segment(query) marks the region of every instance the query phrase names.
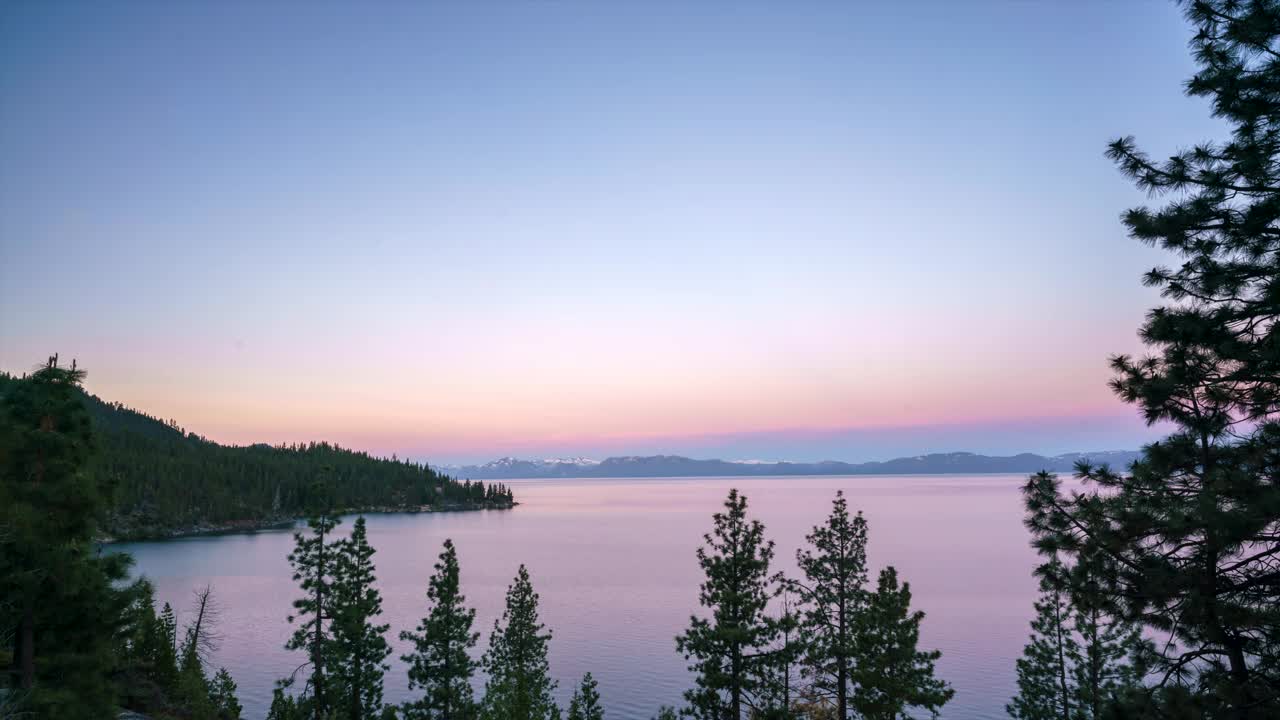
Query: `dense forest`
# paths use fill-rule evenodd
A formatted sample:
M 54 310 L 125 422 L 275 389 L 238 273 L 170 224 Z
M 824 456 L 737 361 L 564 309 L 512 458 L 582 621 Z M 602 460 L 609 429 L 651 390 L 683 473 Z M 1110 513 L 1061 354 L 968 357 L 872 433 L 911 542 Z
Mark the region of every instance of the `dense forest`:
M 95 450 L 89 461 L 89 471 L 111 486 L 113 505 L 103 531 L 116 538 L 162 535 L 214 528 L 253 527 L 264 522 L 288 520 L 303 515 L 313 499 L 308 496 L 313 482 L 323 475 L 338 509 L 455 509 L 511 507 L 514 499 L 503 485 L 455 480 L 424 465 L 403 460 L 379 458 L 326 443 L 281 446 L 257 445 L 243 447 L 223 445 L 136 410 L 83 393 L 83 398 L 94 433 Z M 22 378 L 0 372 L 0 400 L 20 382 Z

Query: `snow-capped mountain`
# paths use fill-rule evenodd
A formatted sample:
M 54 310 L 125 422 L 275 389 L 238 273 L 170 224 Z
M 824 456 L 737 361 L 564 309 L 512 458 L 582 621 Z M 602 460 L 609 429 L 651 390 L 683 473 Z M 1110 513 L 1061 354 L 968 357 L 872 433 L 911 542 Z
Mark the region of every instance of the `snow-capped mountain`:
M 703 460 L 671 455 L 610 457 L 601 461 L 580 457 L 528 460 L 506 457 L 479 465 L 441 466 L 441 470 L 458 478 L 491 479 L 593 477 L 664 477 L 768 475 L 826 475 L 992 473 L 1030 473 L 1045 470 L 1062 473 L 1070 473 L 1077 462 L 1086 461 L 1124 469 L 1140 455 L 1135 451 L 1102 451 L 1046 456 L 1026 453 L 1010 456 L 989 456 L 966 452 L 937 453 L 877 462 L 853 463 L 837 461 L 803 462 L 749 460 L 745 461 Z

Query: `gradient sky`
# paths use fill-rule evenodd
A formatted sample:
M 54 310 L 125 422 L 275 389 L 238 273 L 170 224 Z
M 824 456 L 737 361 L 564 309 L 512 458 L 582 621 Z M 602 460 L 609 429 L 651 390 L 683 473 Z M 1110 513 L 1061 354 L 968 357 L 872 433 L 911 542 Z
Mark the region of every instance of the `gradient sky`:
M 1189 31 L 1172 2 L 724 3 L 7 3 L 0 8 L 0 368 L 21 372 L 55 351 L 89 369 L 88 389 L 226 442 L 326 440 L 440 463 L 523 456 L 663 452 L 736 458 L 870 460 L 926 451 L 1045 452 L 1133 447 L 1156 435 L 1106 389 L 1108 353 L 1140 351 L 1134 330 L 1155 298 L 1138 277 L 1163 257 L 1124 235 L 1119 212 L 1144 200 L 1102 155 L 1108 139 L 1130 133 L 1156 155 L 1223 134 L 1201 101 L 1183 97 Z

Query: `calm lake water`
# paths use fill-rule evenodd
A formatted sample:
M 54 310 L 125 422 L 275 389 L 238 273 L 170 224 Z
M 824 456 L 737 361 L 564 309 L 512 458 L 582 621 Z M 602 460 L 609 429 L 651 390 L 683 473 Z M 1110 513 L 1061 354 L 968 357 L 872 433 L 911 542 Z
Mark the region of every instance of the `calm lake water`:
M 739 488 L 777 546 L 778 568 L 790 571 L 807 530 L 825 518 L 835 491 L 843 488 L 853 509 L 862 509 L 870 525 L 869 555 L 874 570 L 891 563 L 911 586 L 916 607 L 926 612 L 921 644 L 942 650 L 938 673 L 958 691 L 942 717 L 969 720 L 1004 717 L 1003 706 L 1014 690 L 1014 662 L 1026 640 L 1036 586 L 1030 572 L 1037 562 L 1021 522 L 1020 475 L 986 476 L 895 476 L 511 481 L 521 505 L 511 511 L 373 515 L 367 519 L 394 653 L 386 684 L 387 701 L 398 702 L 408 695 L 399 631 L 414 628 L 426 609 L 426 582 L 444 538 L 452 538 L 459 552 L 464 592 L 477 613 L 481 652 L 519 563 L 527 564 L 541 601 L 542 618 L 552 631 L 551 664 L 563 703 L 584 671 L 595 674 L 610 718 L 649 718 L 661 704 L 678 704 L 689 677 L 672 641 L 696 610 L 700 573 L 693 553 L 731 486 Z M 228 668 L 237 681 L 246 718 L 262 718 L 266 713 L 274 680 L 294 670 L 304 659 L 282 648 L 292 628 L 285 619 L 297 594 L 286 559 L 293 543 L 287 531 L 117 545 L 136 559 L 135 572 L 153 580 L 159 600 L 170 602 L 184 619 L 193 588 L 211 583 L 221 608 L 221 645 L 213 661 Z

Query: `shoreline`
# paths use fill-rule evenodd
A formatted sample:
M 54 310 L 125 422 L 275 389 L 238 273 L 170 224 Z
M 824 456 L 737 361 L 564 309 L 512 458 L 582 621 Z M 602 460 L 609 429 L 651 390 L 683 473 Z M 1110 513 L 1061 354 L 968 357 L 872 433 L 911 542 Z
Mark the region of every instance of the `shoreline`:
M 227 521 L 219 523 L 203 522 L 168 528 L 149 527 L 136 531 L 116 534 L 104 533 L 95 539 L 94 543 L 101 546 L 127 543 L 160 541 L 196 537 L 238 534 L 254 534 L 267 531 L 293 529 L 298 523 L 307 520 L 307 515 L 296 515 Z M 370 506 L 342 509 L 334 514 L 340 517 L 355 515 L 382 514 L 422 514 L 514 509 L 519 503 L 513 502 L 508 504 L 451 505 L 447 506 Z

